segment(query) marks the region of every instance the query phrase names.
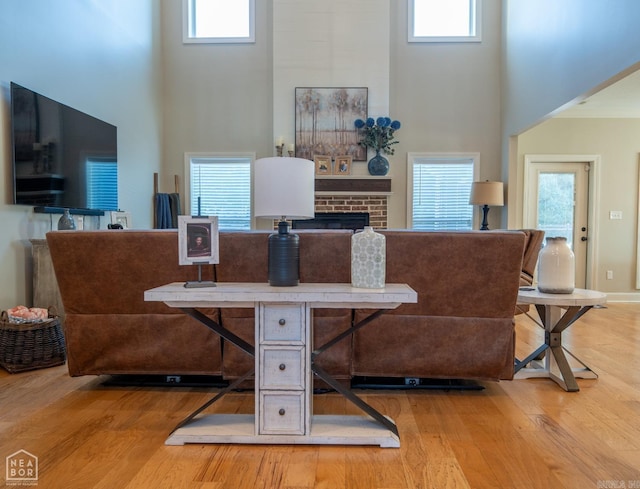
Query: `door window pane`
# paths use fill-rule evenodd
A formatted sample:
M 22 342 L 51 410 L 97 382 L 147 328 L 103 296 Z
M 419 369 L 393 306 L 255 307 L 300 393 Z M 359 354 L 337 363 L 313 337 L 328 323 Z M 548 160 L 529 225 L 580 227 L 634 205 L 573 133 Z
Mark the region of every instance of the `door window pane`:
M 575 193 L 575 175 L 571 173 L 556 173 L 540 172 L 538 179 L 538 219 L 537 228 L 544 230 L 547 237 L 565 237 L 569 245 L 573 250 L 574 209 Z

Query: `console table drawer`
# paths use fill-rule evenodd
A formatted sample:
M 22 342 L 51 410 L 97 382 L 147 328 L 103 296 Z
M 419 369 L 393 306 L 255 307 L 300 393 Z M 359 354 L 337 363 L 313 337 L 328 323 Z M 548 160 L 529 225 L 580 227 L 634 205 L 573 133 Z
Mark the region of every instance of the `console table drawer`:
M 273 347 L 261 347 L 260 352 L 260 387 L 270 389 L 304 389 L 304 382 L 306 374 L 304 351 L 304 347 L 295 347 L 275 346 Z
M 304 316 L 305 310 L 304 306 L 298 305 L 278 304 L 271 306 L 262 306 L 261 311 L 263 318 L 261 336 L 261 341 L 277 342 L 288 341 L 302 342 L 305 340 L 304 335 Z
M 261 406 L 260 413 L 260 423 L 259 428 L 260 434 L 292 434 L 301 435 L 305 434 L 304 407 L 304 393 L 261 392 L 260 397 Z

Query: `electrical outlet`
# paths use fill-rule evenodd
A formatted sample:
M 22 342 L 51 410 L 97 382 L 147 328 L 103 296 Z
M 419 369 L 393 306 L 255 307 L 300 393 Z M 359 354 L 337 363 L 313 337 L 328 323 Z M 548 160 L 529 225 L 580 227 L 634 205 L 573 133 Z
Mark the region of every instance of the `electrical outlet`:
M 610 211 L 610 217 L 609 215 L 610 220 L 621 220 L 622 218 L 622 211 Z
M 611 270 L 607 270 L 606 273 L 606 279 L 608 280 L 612 280 L 613 278 L 613 271 Z

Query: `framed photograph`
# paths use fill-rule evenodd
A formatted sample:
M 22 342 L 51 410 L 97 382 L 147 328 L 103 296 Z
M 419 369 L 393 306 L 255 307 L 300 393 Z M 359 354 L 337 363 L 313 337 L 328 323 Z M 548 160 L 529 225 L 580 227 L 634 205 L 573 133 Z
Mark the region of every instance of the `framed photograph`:
M 132 220 L 130 212 L 116 211 L 110 211 L 110 217 L 111 225 L 120 225 L 124 229 L 132 229 Z
M 358 144 L 360 137 L 354 123 L 356 119 L 366 120 L 368 108 L 368 88 L 311 88 L 297 87 L 295 91 L 295 156 L 312 160 L 318 155 L 328 155 L 333 158 L 339 155 L 346 155 L 351 156 L 353 161 L 366 161 L 367 154 L 366 149 Z
M 333 169 L 333 175 L 350 175 L 351 171 L 352 157 L 350 156 L 337 156 L 335 159 L 335 165 Z
M 218 216 L 205 216 L 201 217 L 183 216 L 178 216 L 179 261 L 179 265 L 204 264 L 215 264 L 219 263 L 219 249 Z
M 324 155 L 317 155 L 314 157 L 315 167 L 315 171 L 316 175 L 330 175 L 332 172 L 332 160 L 330 156 Z

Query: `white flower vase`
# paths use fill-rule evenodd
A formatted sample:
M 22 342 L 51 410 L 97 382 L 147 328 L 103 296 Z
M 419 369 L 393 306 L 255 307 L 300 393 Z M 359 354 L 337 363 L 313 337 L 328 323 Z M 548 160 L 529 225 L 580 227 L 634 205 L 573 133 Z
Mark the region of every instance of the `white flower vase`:
M 386 239 L 384 235 L 374 232 L 372 227 L 368 226 L 361 232 L 355 233 L 352 237 L 352 248 L 351 253 L 352 261 L 351 270 L 352 286 L 358 288 L 384 288 L 385 283 L 386 261 Z
M 575 287 L 575 257 L 573 252 L 569 246 L 565 237 L 550 237 L 546 239 L 546 245 L 540 250 L 538 265 L 538 288 L 542 293 L 563 294 L 571 294 Z

